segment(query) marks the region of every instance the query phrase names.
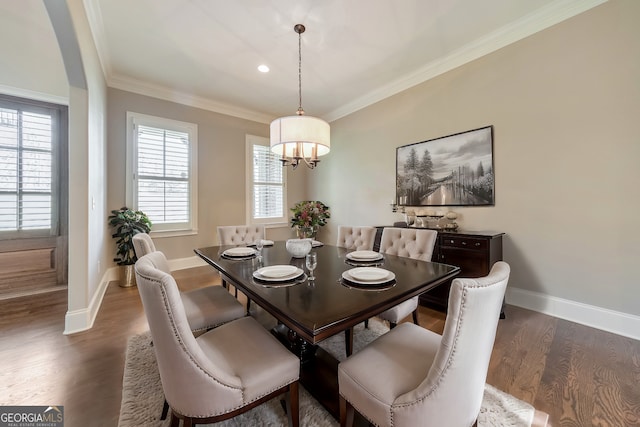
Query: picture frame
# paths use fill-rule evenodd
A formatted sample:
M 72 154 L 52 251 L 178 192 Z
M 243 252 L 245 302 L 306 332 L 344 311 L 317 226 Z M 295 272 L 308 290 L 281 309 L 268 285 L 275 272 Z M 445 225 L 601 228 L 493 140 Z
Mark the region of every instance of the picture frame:
M 480 128 L 420 142 L 397 147 L 396 152 L 396 205 L 401 206 L 495 206 L 495 188 L 493 146 L 493 125 Z

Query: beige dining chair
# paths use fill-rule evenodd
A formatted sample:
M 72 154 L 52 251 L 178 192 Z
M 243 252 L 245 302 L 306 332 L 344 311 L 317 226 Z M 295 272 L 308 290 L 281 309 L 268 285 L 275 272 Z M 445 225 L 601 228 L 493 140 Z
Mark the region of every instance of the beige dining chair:
M 212 285 L 180 293 L 181 298 L 189 325 L 193 332 L 201 332 L 246 315 L 244 307 L 221 286 Z M 147 233 L 137 233 L 132 240 L 136 256 L 140 258 L 150 253 L 157 252 L 153 241 Z M 164 272 L 170 274 L 170 268 L 163 254 L 164 261 L 158 261 L 158 267 Z
M 265 230 L 264 225 L 233 225 L 231 226 L 218 226 L 217 230 L 219 245 L 249 245 L 254 244 L 257 240 L 261 240 L 265 238 Z M 247 296 L 247 313 L 250 312 L 251 301 Z M 227 279 L 222 275 L 222 283 L 223 287 L 227 287 Z M 234 295 L 237 299 L 238 291 L 236 287 Z
M 187 320 L 192 331 L 196 335 L 225 323 L 246 316 L 245 310 L 241 303 L 229 294 L 227 290 L 219 286 L 208 286 L 180 293 Z M 141 258 L 150 253 L 158 252 L 163 255 L 156 258 L 156 267 L 166 273 L 171 274 L 169 265 L 163 253 L 156 250 L 155 245 L 149 234 L 139 233 L 133 236 L 132 241 L 137 258 Z M 167 419 L 168 403 L 165 399 L 161 415 L 161 420 Z
M 383 335 L 337 366 L 340 400 L 340 427 L 352 426 L 355 409 L 376 426 L 412 427 L 426 424 L 436 426 L 467 426 L 476 425 L 482 401 L 489 363 L 493 347 L 503 299 L 510 274 L 509 264 L 502 262 L 497 262 L 486 277 L 475 279 L 454 279 L 451 286 L 447 315 L 442 336 L 414 324 L 404 323 Z
M 352 250 L 373 250 L 376 234 L 376 228 L 371 226 L 341 226 L 338 227 L 338 234 L 336 246 Z M 352 355 L 353 343 L 353 328 L 349 328 L 344 331 L 345 335 L 345 351 L 347 356 Z
M 433 230 L 406 228 L 385 227 L 382 233 L 380 245 L 380 252 L 398 256 L 427 261 L 431 260 L 437 237 L 437 232 Z M 419 295 L 397 305 L 377 315 L 380 318 L 388 321 L 392 330 L 402 319 L 411 314 L 416 325 L 418 324 L 418 315 Z M 347 356 L 352 355 L 353 345 L 353 328 L 349 328 L 345 330 L 345 351 Z M 368 327 L 368 320 L 365 320 L 365 327 Z
M 373 250 L 376 232 L 376 228 L 371 226 L 341 226 L 338 227 L 338 234 L 336 246 L 354 250 Z
M 156 251 L 142 257 L 136 262 L 135 270 L 140 294 L 150 330 L 164 394 L 172 412 L 171 426 L 177 426 L 180 419 L 184 419 L 183 426 L 216 422 L 234 417 L 279 395 L 285 394 L 289 424 L 297 427 L 299 423 L 298 381 L 300 369 L 300 361 L 253 318 L 245 317 L 226 323 L 195 338 L 191 332 L 178 287 L 172 276 L 162 270 L 165 259 L 161 252 Z
M 431 261 L 437 237 L 437 231 L 424 229 L 387 227 L 383 229 L 380 245 L 380 252 L 387 254 L 393 255 L 426 261 Z M 378 317 L 388 321 L 392 329 L 403 319 L 412 313 L 414 323 L 418 324 L 417 310 L 419 302 L 419 296 L 416 296 L 393 307 L 379 314 Z
M 219 243 L 221 245 L 247 245 L 254 244 L 259 239 L 265 239 L 265 230 L 264 225 L 233 225 L 231 226 L 218 226 L 217 231 Z

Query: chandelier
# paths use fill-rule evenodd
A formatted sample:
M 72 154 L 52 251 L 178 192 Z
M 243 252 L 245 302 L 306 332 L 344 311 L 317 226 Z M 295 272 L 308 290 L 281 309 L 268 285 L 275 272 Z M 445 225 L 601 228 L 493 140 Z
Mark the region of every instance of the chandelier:
M 298 35 L 298 52 L 299 56 L 298 75 L 299 108 L 294 116 L 287 116 L 278 118 L 272 121 L 270 127 L 270 143 L 271 151 L 281 156 L 283 166 L 291 165 L 294 170 L 300 163 L 304 163 L 313 170 L 319 161 L 318 157 L 330 152 L 330 125 L 325 121 L 317 117 L 306 116 L 302 106 L 301 71 L 301 35 L 305 30 L 305 26 L 301 24 L 294 25 L 294 30 Z

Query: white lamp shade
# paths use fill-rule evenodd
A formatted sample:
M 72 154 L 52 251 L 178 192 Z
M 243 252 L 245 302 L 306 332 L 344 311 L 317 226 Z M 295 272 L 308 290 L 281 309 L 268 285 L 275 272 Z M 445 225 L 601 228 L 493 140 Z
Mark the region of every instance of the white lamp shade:
M 295 149 L 298 143 L 302 144 L 303 153 L 298 153 L 305 157 L 312 157 L 312 151 L 315 147 L 317 151 L 316 155 L 321 156 L 330 152 L 330 127 L 328 123 L 321 119 L 314 117 L 302 115 L 280 117 L 270 123 L 270 143 L 271 151 L 284 157 L 292 157 Z

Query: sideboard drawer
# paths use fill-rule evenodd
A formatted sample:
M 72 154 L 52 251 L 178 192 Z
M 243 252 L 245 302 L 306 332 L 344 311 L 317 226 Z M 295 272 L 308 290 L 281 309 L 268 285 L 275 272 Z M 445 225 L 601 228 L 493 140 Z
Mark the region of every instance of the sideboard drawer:
M 471 250 L 475 250 L 484 251 L 488 249 L 488 240 L 468 237 L 448 236 L 442 236 L 440 245 L 443 247 L 450 247 L 466 249 Z

